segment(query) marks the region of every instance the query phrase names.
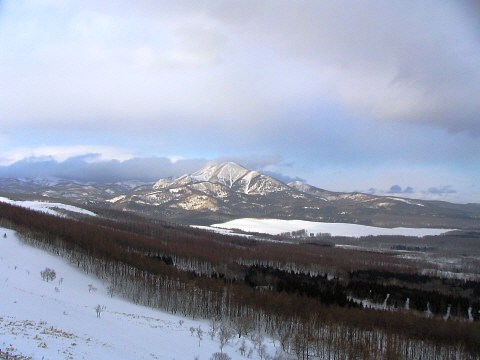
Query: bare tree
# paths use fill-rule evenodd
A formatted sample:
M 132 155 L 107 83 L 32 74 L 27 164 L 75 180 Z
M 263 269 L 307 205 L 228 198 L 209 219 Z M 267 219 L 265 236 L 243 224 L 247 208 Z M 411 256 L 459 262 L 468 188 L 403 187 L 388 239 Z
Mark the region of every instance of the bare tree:
M 115 292 L 115 287 L 113 285 L 109 285 L 107 288 L 107 292 L 109 296 L 110 294 L 110 297 L 114 297 L 113 296 Z
M 239 350 L 242 356 L 246 356 L 245 355 L 247 349 L 245 340 L 243 339 L 239 348 Z
M 42 271 L 40 272 L 41 276 L 44 281 L 53 281 L 56 277 L 56 271 L 47 267 Z
M 213 356 L 209 359 L 212 360 L 231 360 L 231 357 L 224 353 L 218 353 L 218 352 L 211 355 Z
M 254 322 L 252 317 L 248 316 L 239 316 L 239 317 L 235 319 L 234 325 L 233 325 L 238 334 L 238 336 L 240 339 L 242 335 L 247 335 L 253 328 L 253 324 Z
M 230 340 L 234 335 L 234 333 L 232 329 L 225 323 L 221 323 L 220 327 L 219 328 L 218 336 L 220 343 L 220 349 L 223 354 L 223 349 L 224 347 Z
M 203 331 L 199 325 L 196 329 L 196 334 L 199 340 L 199 346 L 200 348 L 200 343 L 203 338 Z
M 218 322 L 214 319 L 213 318 L 210 322 L 210 327 L 208 331 L 209 337 L 210 335 L 211 340 L 213 340 L 216 334 L 218 327 Z
M 97 313 L 97 318 L 100 318 L 101 317 L 101 313 L 106 310 L 106 307 L 99 304 L 95 307 L 96 315 Z
M 260 358 L 261 359 L 265 359 L 265 358 L 267 354 L 267 349 L 265 344 L 261 344 L 258 348 L 257 351 Z

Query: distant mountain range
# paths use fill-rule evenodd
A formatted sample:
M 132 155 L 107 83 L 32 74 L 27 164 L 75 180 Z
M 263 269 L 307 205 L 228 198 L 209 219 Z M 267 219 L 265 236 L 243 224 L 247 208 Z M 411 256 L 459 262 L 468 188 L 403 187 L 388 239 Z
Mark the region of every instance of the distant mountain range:
M 270 176 L 251 170 L 232 162 L 218 164 L 212 163 L 198 171 L 175 178 L 160 179 L 156 183 L 122 182 L 110 184 L 101 184 L 52 179 L 0 179 L 0 188 L 3 195 L 14 194 L 32 195 L 57 201 L 61 199 L 93 207 L 111 208 L 126 211 L 132 211 L 173 221 L 190 224 L 208 224 L 221 222 L 243 217 L 290 219 L 317 221 L 354 223 L 387 227 L 432 227 L 468 229 L 480 229 L 480 204 L 456 204 L 437 201 L 415 200 L 390 196 L 378 196 L 356 192 L 350 193 L 332 192 L 297 181 L 286 184 Z

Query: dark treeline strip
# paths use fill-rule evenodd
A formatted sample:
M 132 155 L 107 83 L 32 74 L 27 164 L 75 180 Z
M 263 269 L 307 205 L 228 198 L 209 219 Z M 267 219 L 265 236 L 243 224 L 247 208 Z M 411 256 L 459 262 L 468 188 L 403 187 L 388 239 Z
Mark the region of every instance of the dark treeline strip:
M 157 307 L 185 315 L 228 319 L 241 335 L 260 329 L 271 336 L 279 339 L 285 351 L 297 354 L 298 358 L 309 358 L 309 354 L 321 358 L 343 359 L 360 357 L 366 354 L 372 359 L 395 358 L 433 359 L 440 358 L 478 358 L 480 354 L 480 324 L 463 321 L 444 321 L 437 318 L 424 319 L 406 312 L 399 313 L 324 306 L 316 299 L 294 293 L 258 291 L 241 282 L 226 284 L 224 280 L 201 276 L 195 271 L 183 271 L 153 257 L 147 253 L 188 253 L 184 247 L 191 244 L 194 249 L 190 254 L 197 252 L 202 259 L 209 259 L 217 265 L 228 264 L 241 253 L 246 258 L 256 259 L 252 249 L 239 248 L 204 236 L 181 237 L 183 230 L 176 235 L 172 233 L 167 236 L 150 237 L 107 227 L 38 213 L 6 204 L 0 204 L 0 216 L 23 233 L 30 233 L 26 238 L 32 243 L 55 252 L 85 270 L 110 281 L 117 291 L 135 302 Z M 260 254 L 260 258 L 275 262 L 279 259 L 270 260 L 267 254 Z M 293 264 L 295 258 L 289 254 L 286 259 Z M 219 253 L 205 255 L 213 249 Z M 201 251 L 196 241 L 206 248 Z M 259 247 L 262 252 L 270 247 Z M 317 255 L 318 263 L 322 257 Z
M 455 316 L 461 319 L 467 319 L 470 317 L 474 320 L 479 320 L 480 302 L 478 299 L 455 295 L 445 295 L 435 290 L 427 291 L 416 289 L 410 289 L 402 286 L 390 285 L 384 285 L 370 282 L 354 281 L 350 281 L 345 290 L 353 296 L 359 299 L 367 299 L 374 303 L 381 304 L 386 298 L 388 293 L 388 301 L 386 305 L 398 308 L 406 307 L 408 298 L 408 308 L 414 310 L 421 312 L 430 312 L 434 314 L 441 315 Z
M 452 315 L 465 316 L 469 307 L 473 305 L 472 315 L 477 321 L 480 315 L 480 282 L 478 281 L 455 279 L 457 278 L 439 278 L 427 275 L 396 273 L 388 271 L 370 270 L 358 270 L 349 273 L 349 288 L 355 291 L 358 297 L 362 297 L 377 301 L 387 293 L 393 296 L 389 300 L 397 307 L 404 303 L 407 296 L 410 301 L 410 308 L 422 311 L 426 310 L 426 303 L 428 302 L 431 311 L 435 313 L 445 313 L 448 305 L 452 306 Z
M 437 315 L 445 315 L 449 310 L 449 315 L 464 319 L 479 320 L 480 302 L 475 295 L 475 290 L 479 283 L 472 282 L 468 283 L 453 279 L 437 279 L 432 277 L 409 274 L 384 273 L 380 271 L 366 271 L 352 272 L 349 278 L 341 279 L 324 275 L 313 275 L 297 272 L 288 272 L 270 267 L 260 266 L 250 266 L 246 271 L 245 282 L 252 287 L 275 291 L 299 294 L 318 299 L 322 304 L 329 305 L 334 304 L 343 307 L 359 306 L 351 298 L 363 300 L 368 300 L 373 304 L 382 304 L 388 295 L 388 302 L 384 307 L 401 309 L 407 308 L 421 312 L 429 311 Z M 384 279 L 393 281 L 398 278 L 404 279 L 405 285 L 383 284 Z M 407 287 L 411 284 L 416 285 L 418 282 L 431 285 L 431 290 L 427 291 L 417 287 Z M 437 291 L 438 286 L 437 282 L 443 282 L 444 292 Z M 462 297 L 459 290 L 466 294 Z M 448 288 L 448 294 L 444 294 Z M 361 280 L 365 278 L 370 281 Z

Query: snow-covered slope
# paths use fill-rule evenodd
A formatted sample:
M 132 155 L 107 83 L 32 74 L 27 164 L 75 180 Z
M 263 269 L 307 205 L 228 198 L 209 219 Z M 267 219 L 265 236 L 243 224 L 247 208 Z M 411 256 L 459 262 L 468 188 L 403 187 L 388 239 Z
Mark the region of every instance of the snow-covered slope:
M 327 233 L 333 236 L 339 236 L 356 237 L 374 235 L 389 235 L 412 236 L 421 237 L 429 235 L 439 235 L 454 229 L 409 228 L 400 227 L 396 228 L 384 228 L 354 224 L 340 223 L 327 223 L 296 220 L 260 219 L 243 218 L 220 224 L 214 224 L 212 227 L 223 229 L 237 229 L 249 232 L 255 232 L 276 235 L 281 233 L 301 230 L 305 229 L 309 233 L 317 234 L 318 233 Z
M 61 258 L 23 244 L 18 240 L 15 232 L 0 227 L 0 350 L 15 355 L 21 355 L 35 359 L 180 359 L 192 360 L 196 358 L 200 360 L 209 359 L 213 353 L 219 352 L 219 343 L 216 337 L 213 341 L 207 333 L 209 326 L 208 321 L 200 321 L 184 318 L 130 303 L 115 296 L 111 298 L 107 293 L 106 284 L 81 272 Z M 241 339 L 235 338 L 223 349 L 232 359 L 245 359 L 240 354 L 239 348 Z M 47 267 L 56 271 L 56 279 L 48 282 L 42 280 L 39 273 Z M 200 327 L 203 332 L 202 341 L 196 336 L 196 332 L 192 335 L 190 329 Z M 247 339 L 247 350 L 252 349 L 252 359 L 259 358 L 251 342 Z M 276 352 L 271 341 L 265 343 L 271 355 Z M 105 307 L 98 319 L 95 309 L 98 305 Z
M 31 201 L 17 201 L 9 199 L 4 197 L 0 197 L 0 202 L 2 202 L 26 208 L 36 211 L 47 213 L 52 215 L 63 216 L 61 210 L 63 210 L 84 215 L 95 216 L 97 215 L 92 212 L 75 206 L 59 203 L 53 202 Z
M 255 171 L 249 170 L 238 164 L 232 162 L 220 163 L 222 164 L 211 163 L 200 170 L 191 174 L 187 174 L 175 179 L 161 179 L 152 187 L 155 189 L 161 189 L 184 186 L 192 186 L 195 184 L 202 184 L 203 188 L 212 192 L 211 188 L 219 185 L 227 188 L 222 192 L 227 192 L 232 191 L 247 194 L 258 194 L 263 195 L 272 192 L 288 190 L 288 186 L 275 179 Z
M 317 188 L 306 183 L 301 181 L 295 181 L 288 183 L 288 187 L 289 186 L 301 192 L 316 196 L 319 196 L 321 200 L 327 201 L 328 199 L 326 198 L 329 193 L 328 191 L 321 189 Z
M 192 179 L 196 181 L 206 181 L 215 183 L 217 182 L 225 185 L 231 188 L 237 181 L 243 177 L 248 173 L 251 172 L 245 168 L 235 163 L 231 162 L 220 164 L 211 163 L 199 171 L 192 174 Z

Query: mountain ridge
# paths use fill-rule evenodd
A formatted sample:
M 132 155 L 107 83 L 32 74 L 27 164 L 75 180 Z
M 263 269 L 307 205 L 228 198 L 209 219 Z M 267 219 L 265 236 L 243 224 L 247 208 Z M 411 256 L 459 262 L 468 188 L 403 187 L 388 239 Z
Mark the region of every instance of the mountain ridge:
M 210 163 L 200 170 L 174 178 L 159 179 L 153 186 L 151 190 L 135 191 L 129 196 L 123 197 L 112 205 L 119 209 L 136 210 L 139 206 L 143 211 L 155 213 L 190 223 L 209 223 L 241 217 L 267 217 L 287 219 L 300 219 L 315 221 L 345 222 L 389 227 L 394 226 L 424 226 L 429 227 L 440 226 L 451 227 L 454 222 L 464 227 L 473 227 L 476 219 L 480 219 L 480 206 L 476 209 L 468 209 L 456 204 L 404 198 L 392 196 L 380 196 L 356 192 L 346 193 L 329 191 L 298 181 L 286 183 L 257 171 L 251 170 L 232 162 Z
M 0 179 L 0 187 L 3 193 L 31 194 L 43 199 L 56 200 L 62 199 L 70 202 L 89 206 L 136 212 L 146 215 L 186 224 L 207 225 L 242 217 L 290 219 L 331 222 L 340 222 L 388 227 L 433 227 L 475 229 L 480 227 L 480 204 L 456 204 L 443 202 L 404 198 L 393 196 L 381 196 L 356 192 L 334 192 L 319 188 L 300 181 L 285 183 L 271 176 L 247 168 L 233 162 L 217 163 L 212 162 L 197 171 L 177 177 L 162 178 L 153 183 L 124 183 L 104 184 L 84 183 L 66 180 L 45 182 L 38 182 Z

